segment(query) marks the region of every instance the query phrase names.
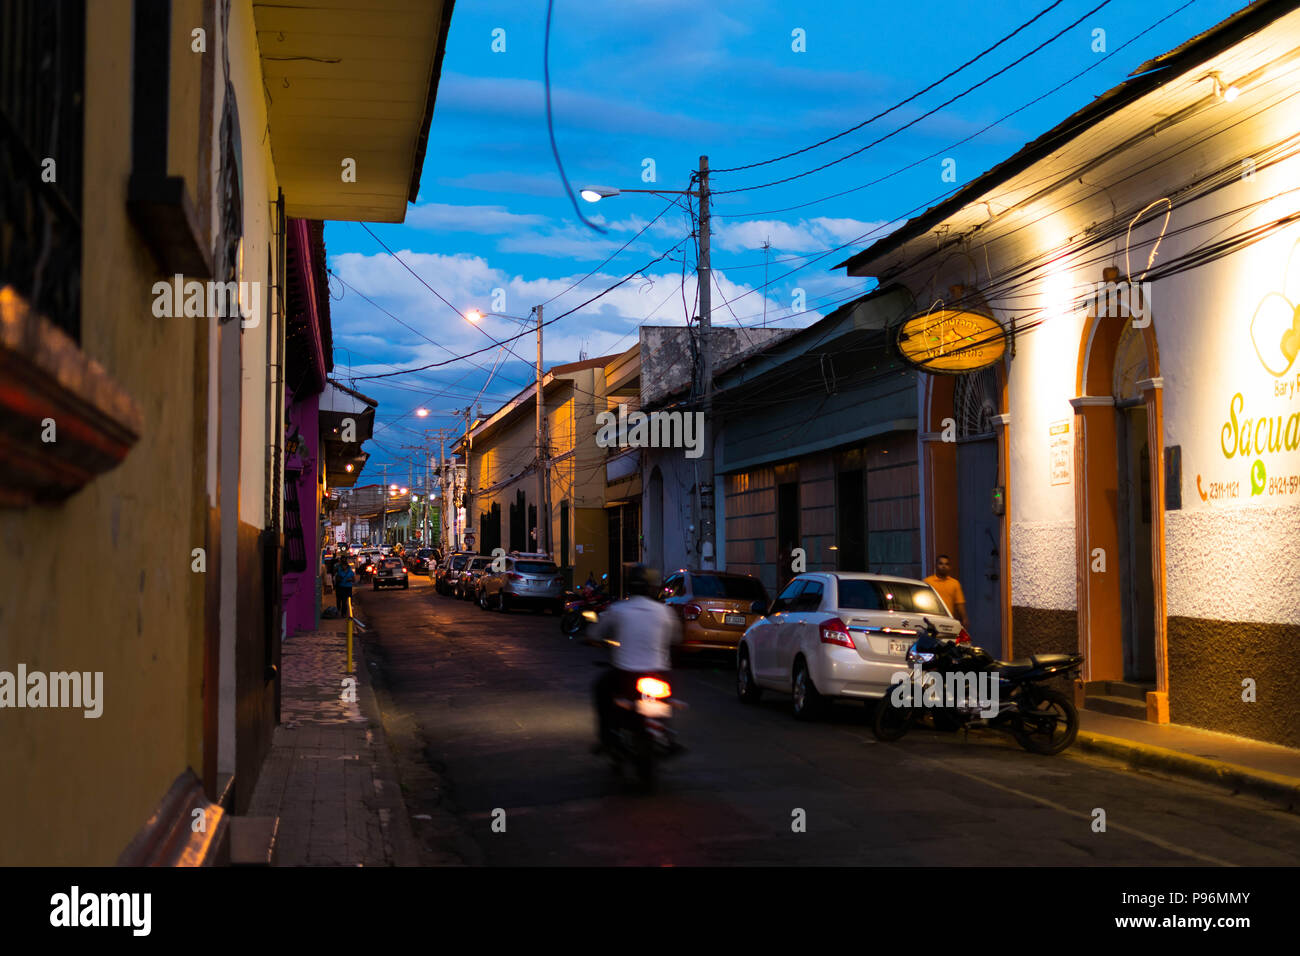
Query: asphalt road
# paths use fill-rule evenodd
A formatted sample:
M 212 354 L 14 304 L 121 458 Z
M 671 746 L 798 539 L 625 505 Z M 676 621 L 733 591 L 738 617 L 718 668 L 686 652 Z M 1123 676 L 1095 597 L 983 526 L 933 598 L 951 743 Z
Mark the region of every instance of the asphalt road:
M 488 612 L 434 593 L 425 577 L 412 576 L 409 591 L 361 592 L 359 617 L 366 622 L 365 650 L 402 775 L 404 794 L 429 862 L 454 859 L 490 865 L 663 865 L 772 864 L 1093 866 L 1294 865 L 1300 862 L 1300 817 L 1200 785 L 1158 777 L 1075 752 L 1051 758 L 1028 754 L 1003 734 L 975 731 L 967 738 L 917 729 L 895 744 L 874 741 L 864 706 L 840 704 L 823 720 L 803 725 L 790 717 L 788 697 L 769 693 L 757 707 L 738 702 L 729 658 L 695 663 L 673 672 L 674 695 L 690 704 L 676 719 L 689 752 L 666 764 L 656 793 L 640 795 L 612 771 L 607 759 L 589 754 L 595 731 L 589 690 L 602 652 L 568 642 L 551 614 Z M 1097 809 L 1105 812 L 1105 832 L 1096 831 Z

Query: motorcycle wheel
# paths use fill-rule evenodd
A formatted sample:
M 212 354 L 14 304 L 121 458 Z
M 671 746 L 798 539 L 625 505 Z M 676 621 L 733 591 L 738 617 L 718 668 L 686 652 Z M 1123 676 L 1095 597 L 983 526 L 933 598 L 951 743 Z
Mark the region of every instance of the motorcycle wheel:
M 887 696 L 876 702 L 872 720 L 873 735 L 882 742 L 890 742 L 898 740 L 907 733 L 914 719 L 915 712 L 913 707 L 899 707 L 892 704 L 891 699 Z
M 562 633 L 571 638 L 576 636 L 581 632 L 583 619 L 579 612 L 566 612 L 561 619 L 560 626 Z
M 1033 693 L 1037 699 L 1028 707 L 1021 705 L 1022 721 L 1020 728 L 1013 733 L 1017 741 L 1027 751 L 1044 755 L 1056 755 L 1068 748 L 1076 739 L 1079 727 L 1078 713 L 1072 701 L 1061 692 L 1043 687 Z

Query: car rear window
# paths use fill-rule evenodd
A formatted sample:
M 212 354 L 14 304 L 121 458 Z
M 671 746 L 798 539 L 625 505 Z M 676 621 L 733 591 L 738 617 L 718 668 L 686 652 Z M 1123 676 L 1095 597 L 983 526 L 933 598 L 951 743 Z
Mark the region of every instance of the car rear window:
M 553 562 L 530 561 L 516 561 L 515 566 L 516 571 L 526 574 L 543 575 L 551 575 L 559 572 L 557 567 Z
M 902 582 L 886 582 L 858 579 L 840 579 L 838 583 L 838 604 L 842 608 L 868 610 L 888 610 L 904 612 L 947 614 L 937 594 L 927 585 Z
M 450 567 L 453 570 L 463 570 L 469 557 L 464 555 L 454 556 L 451 560 Z
M 475 558 L 470 561 L 468 569 L 471 570 L 480 570 L 487 566 L 491 560 L 490 558 Z
M 392 558 L 387 558 L 383 563 L 385 568 L 402 568 L 403 565 L 400 559 Z
M 433 553 L 432 549 L 420 549 L 417 553 L 417 558 L 426 558 L 431 557 Z
M 759 580 L 745 576 L 711 575 L 691 574 L 691 582 L 694 596 L 706 598 L 734 599 L 750 601 L 762 601 L 765 605 L 768 600 L 767 592 Z

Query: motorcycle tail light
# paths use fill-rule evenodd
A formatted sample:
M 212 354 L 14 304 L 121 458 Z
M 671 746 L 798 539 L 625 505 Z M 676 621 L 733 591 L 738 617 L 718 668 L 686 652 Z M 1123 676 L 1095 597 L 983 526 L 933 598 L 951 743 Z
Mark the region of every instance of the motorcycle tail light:
M 637 682 L 637 689 L 640 694 L 657 699 L 663 699 L 669 697 L 671 693 L 671 687 L 667 682 L 653 677 L 640 677 Z
M 702 613 L 702 609 L 699 605 L 693 604 L 689 604 L 683 607 L 683 615 L 686 620 L 691 621 L 697 620 Z
M 955 640 L 955 643 L 960 644 L 971 644 L 971 638 L 966 629 L 962 627 L 958 636 Z
M 844 622 L 838 618 L 833 618 L 820 624 L 820 639 L 822 643 L 832 644 L 854 649 L 855 644 Z

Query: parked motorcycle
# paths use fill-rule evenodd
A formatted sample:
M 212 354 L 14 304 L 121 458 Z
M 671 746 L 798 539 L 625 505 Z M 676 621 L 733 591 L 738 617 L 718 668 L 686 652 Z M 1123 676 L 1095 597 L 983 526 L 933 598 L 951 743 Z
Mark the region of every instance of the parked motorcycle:
M 961 700 L 940 692 L 940 706 L 929 706 L 915 699 L 923 687 L 911 686 L 905 695 L 894 688 L 877 704 L 873 718 L 873 733 L 880 741 L 897 741 L 928 711 L 937 730 L 953 730 L 986 727 L 1010 733 L 1026 751 L 1048 755 L 1060 754 L 1074 742 L 1080 724 L 1073 700 L 1042 682 L 1080 670 L 1085 656 L 1078 654 L 1039 654 L 1022 660 L 998 661 L 981 648 L 965 643 L 940 640 L 937 628 L 925 618 L 926 631 L 909 648 L 907 661 L 923 675 L 935 674 L 934 686 L 948 690 L 960 684 L 955 678 L 961 674 L 967 688 L 974 684 L 997 689 L 987 700 Z M 910 684 L 919 684 L 909 675 Z
M 560 619 L 560 630 L 571 639 L 575 639 L 584 633 L 587 627 L 598 619 L 598 615 L 608 609 L 613 600 L 602 588 L 607 577 L 608 573 L 602 575 L 601 583 L 593 587 L 585 586 L 566 595 L 563 612 Z

